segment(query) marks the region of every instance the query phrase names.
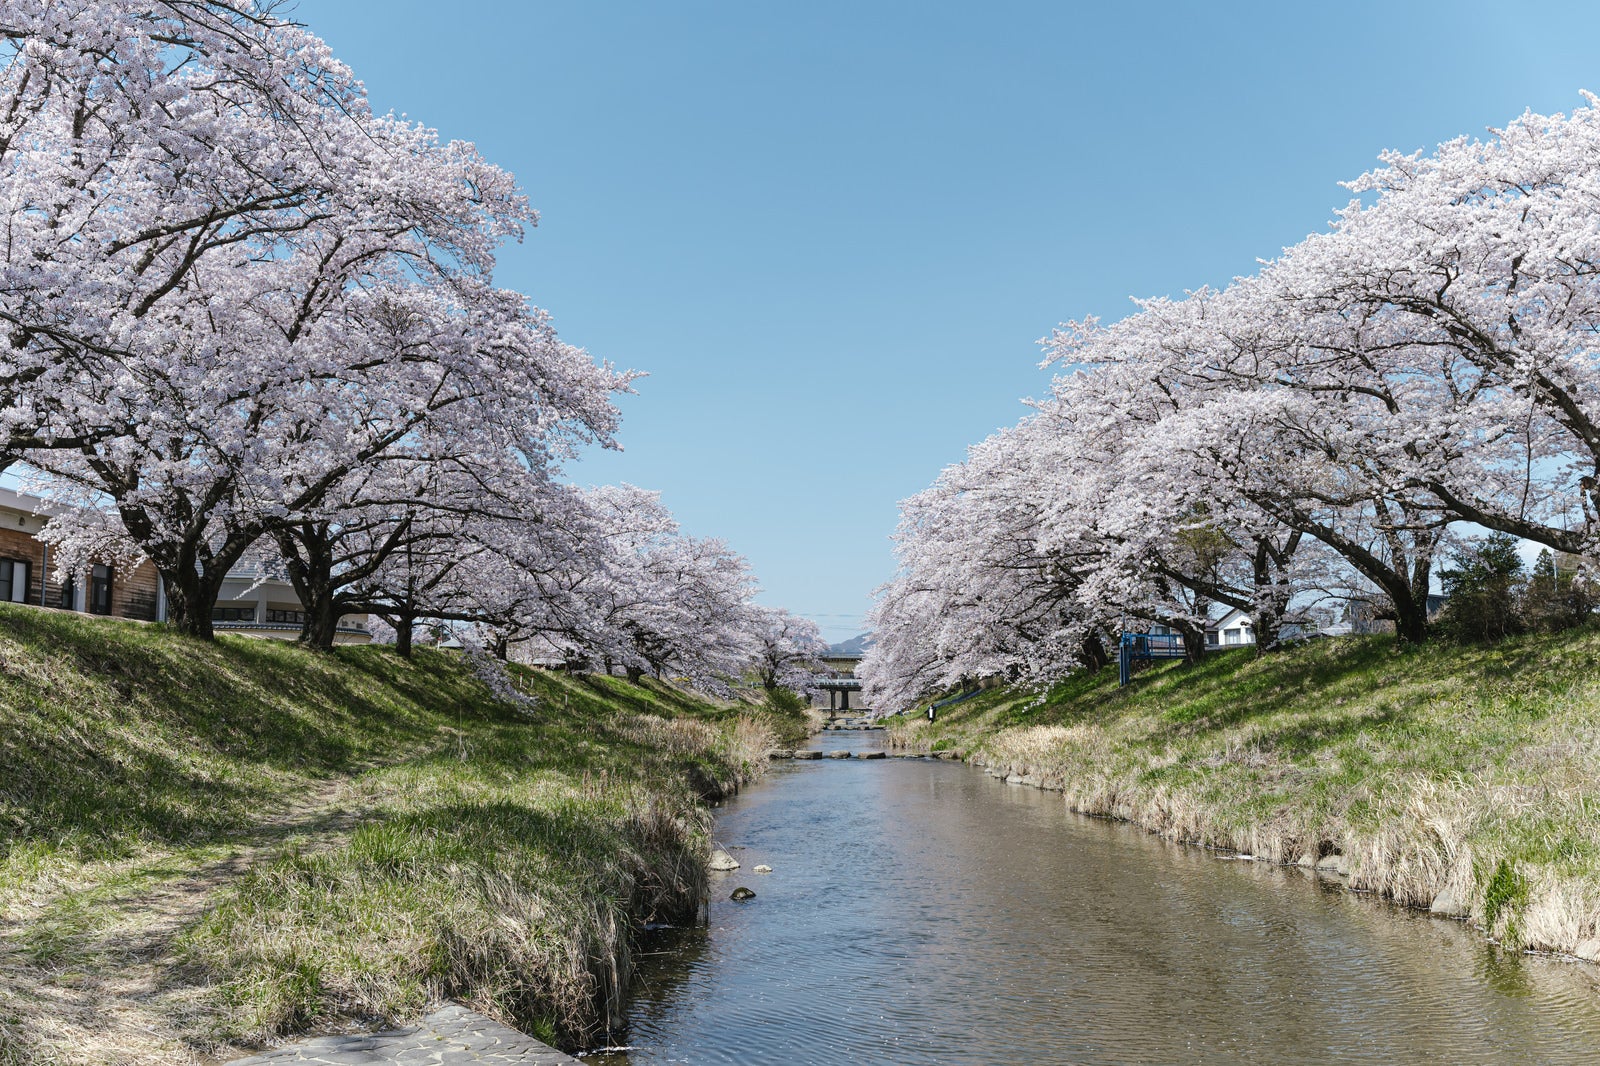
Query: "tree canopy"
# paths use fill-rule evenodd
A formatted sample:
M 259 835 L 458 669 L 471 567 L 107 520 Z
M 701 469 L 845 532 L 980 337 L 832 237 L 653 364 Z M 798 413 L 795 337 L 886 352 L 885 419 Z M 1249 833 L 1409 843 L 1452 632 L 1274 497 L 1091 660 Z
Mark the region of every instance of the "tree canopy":
M 1062 368 L 1050 394 L 1023 423 L 995 434 L 902 507 L 897 574 L 881 591 L 871 621 L 880 639 L 863 665 L 869 699 L 890 708 L 973 675 L 1001 673 L 1042 684 L 1104 658 L 1104 640 L 1122 628 L 1159 624 L 1183 633 L 1193 655 L 1204 649 L 1204 627 L 1221 605 L 1249 612 L 1265 649 L 1323 600 L 1354 601 L 1410 642 L 1427 636 L 1429 583 L 1454 530 L 1471 524 L 1584 560 L 1600 551 L 1600 369 L 1591 344 L 1600 316 L 1600 108 L 1594 97 L 1568 115 L 1524 114 L 1486 140 L 1453 140 L 1430 154 L 1390 154 L 1347 186 L 1355 196 L 1328 227 L 1226 287 L 1137 302 L 1134 314 L 1107 326 L 1092 318 L 1062 325 L 1043 341 L 1048 362 Z

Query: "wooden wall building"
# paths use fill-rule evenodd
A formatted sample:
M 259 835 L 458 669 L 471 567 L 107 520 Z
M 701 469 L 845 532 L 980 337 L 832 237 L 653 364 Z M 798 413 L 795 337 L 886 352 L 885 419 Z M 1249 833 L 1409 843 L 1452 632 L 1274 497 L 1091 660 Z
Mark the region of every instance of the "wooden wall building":
M 164 601 L 156 568 L 146 560 L 131 568 L 108 563 L 96 563 L 87 574 L 59 582 L 52 573 L 49 545 L 37 538 L 49 519 L 35 512 L 43 501 L 0 486 L 0 600 L 144 621 L 165 620 Z M 213 618 L 218 631 L 234 631 L 256 636 L 293 640 L 300 633 L 300 603 L 288 581 L 270 578 L 247 568 L 229 575 Z M 336 640 L 342 644 L 370 641 L 365 614 L 342 618 Z

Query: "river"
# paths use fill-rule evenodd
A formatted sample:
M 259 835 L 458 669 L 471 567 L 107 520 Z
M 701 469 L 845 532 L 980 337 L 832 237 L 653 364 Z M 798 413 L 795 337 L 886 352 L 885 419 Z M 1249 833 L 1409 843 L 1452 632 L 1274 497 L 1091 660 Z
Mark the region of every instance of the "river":
M 636 979 L 625 1052 L 589 1057 L 602 1064 L 767 1064 L 1318 1063 L 1600 1063 L 1600 973 L 1586 965 L 1502 953 L 1466 927 L 1349 893 L 1315 873 L 1243 861 L 1161 840 L 1131 826 L 1070 814 L 1056 794 L 1005 784 L 957 762 L 826 760 L 777 764 L 768 777 L 718 810 L 716 836 L 744 866 L 714 877 L 707 925 L 655 934 Z M 818 739 L 824 749 L 870 750 L 877 734 L 833 734 Z M 728 900 L 737 885 L 756 891 L 754 901 Z

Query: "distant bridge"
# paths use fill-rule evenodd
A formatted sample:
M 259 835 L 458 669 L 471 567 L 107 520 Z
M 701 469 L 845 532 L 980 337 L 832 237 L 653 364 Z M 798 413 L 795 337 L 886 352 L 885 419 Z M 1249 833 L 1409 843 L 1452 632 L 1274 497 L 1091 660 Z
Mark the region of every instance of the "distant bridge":
M 858 678 L 830 678 L 815 680 L 811 683 L 814 688 L 828 692 L 830 701 L 829 710 L 850 710 L 850 692 L 861 692 L 863 683 Z

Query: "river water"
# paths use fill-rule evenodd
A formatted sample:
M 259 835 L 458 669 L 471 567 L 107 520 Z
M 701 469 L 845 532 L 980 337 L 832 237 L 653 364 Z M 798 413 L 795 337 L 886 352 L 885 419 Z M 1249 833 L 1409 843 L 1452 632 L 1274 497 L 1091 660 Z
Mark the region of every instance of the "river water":
M 1467 927 L 1357 896 L 1309 872 L 1220 858 L 1216 853 L 1166 842 L 1129 826 L 1070 814 L 1056 794 L 1006 784 L 958 763 L 924 760 L 786 762 L 718 812 L 716 834 L 744 868 L 714 875 L 707 926 L 655 935 L 636 983 L 625 1053 L 589 1057 L 604 1064 L 762 1064 L 1322 1063 L 1600 1063 L 1600 973 L 1582 964 L 1502 954 Z M 823 734 L 819 746 L 864 751 L 876 745 L 876 734 Z M 738 885 L 758 893 L 744 904 L 727 899 Z

